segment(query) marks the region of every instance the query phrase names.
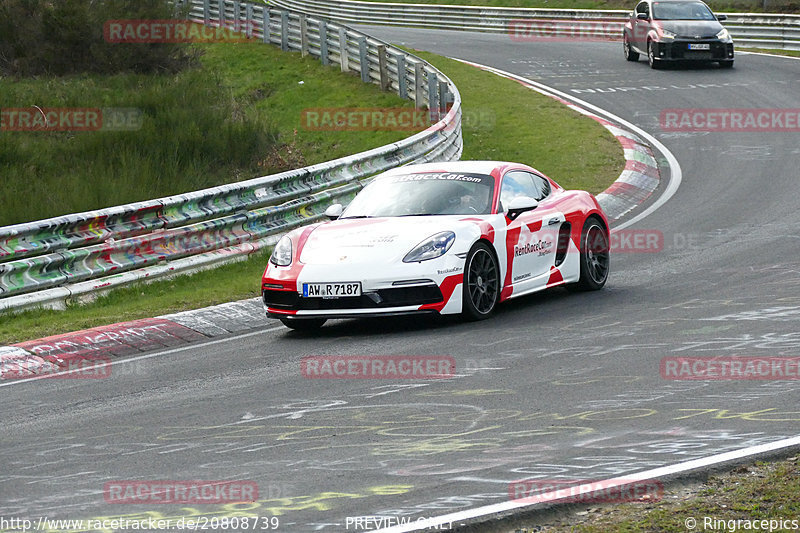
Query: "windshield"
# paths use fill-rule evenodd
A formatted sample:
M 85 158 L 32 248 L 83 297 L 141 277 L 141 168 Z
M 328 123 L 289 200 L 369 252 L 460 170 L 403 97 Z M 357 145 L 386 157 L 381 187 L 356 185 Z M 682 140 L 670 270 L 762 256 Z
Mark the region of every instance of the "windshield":
M 653 2 L 653 18 L 659 20 L 715 20 L 714 15 L 704 3 L 695 1 L 689 1 L 685 2 Z
M 370 217 L 386 217 L 424 215 L 462 215 L 489 214 L 491 210 L 492 193 L 494 189 L 494 178 L 489 175 L 441 172 L 389 176 L 376 179 L 361 191 L 342 214 L 341 218 Z

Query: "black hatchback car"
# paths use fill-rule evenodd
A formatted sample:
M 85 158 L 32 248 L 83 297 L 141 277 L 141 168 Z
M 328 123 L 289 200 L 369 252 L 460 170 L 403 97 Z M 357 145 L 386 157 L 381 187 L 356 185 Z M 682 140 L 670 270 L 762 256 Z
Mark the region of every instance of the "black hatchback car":
M 697 61 L 718 62 L 721 67 L 732 67 L 734 60 L 734 49 L 733 42 L 727 30 L 719 22 L 727 19 L 726 15 L 716 16 L 706 4 L 699 0 L 644 0 L 639 2 L 626 23 L 623 32 L 624 55 L 628 61 L 638 61 L 640 53 L 647 55 L 650 66 L 654 69 L 669 61 Z

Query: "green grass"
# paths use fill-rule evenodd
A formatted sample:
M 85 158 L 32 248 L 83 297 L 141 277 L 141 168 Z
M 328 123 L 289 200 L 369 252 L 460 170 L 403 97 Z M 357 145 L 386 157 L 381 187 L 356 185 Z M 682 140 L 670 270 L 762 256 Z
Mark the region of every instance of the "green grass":
M 606 189 L 619 175 L 624 167 L 619 143 L 606 129 L 590 118 L 569 109 L 554 99 L 544 96 L 515 82 L 447 58 L 424 52 L 413 52 L 446 73 L 461 91 L 464 117 L 464 153 L 461 159 L 483 159 L 521 162 L 540 170 L 566 188 L 584 189 L 596 194 Z
M 741 48 L 738 50 L 748 52 L 755 52 L 768 54 L 773 55 L 780 55 L 794 57 L 800 57 L 800 51 L 788 50 L 771 49 L 751 48 Z
M 232 94 L 237 98 L 257 99 L 256 109 L 268 116 L 279 132 L 279 137 L 287 150 L 273 155 L 276 159 L 289 161 L 291 168 L 319 163 L 395 142 L 412 134 L 407 131 L 313 131 L 305 129 L 301 119 L 302 110 L 313 108 L 350 108 L 354 107 L 381 108 L 414 107 L 411 101 L 402 99 L 394 93 L 380 91 L 375 85 L 362 83 L 359 76 L 353 73 L 342 73 L 337 65 L 325 67 L 316 59 L 310 57 L 302 58 L 298 52 L 283 52 L 275 46 L 251 45 L 257 53 L 243 54 L 225 45 L 218 45 L 221 50 L 203 57 L 203 64 L 212 69 L 229 73 Z
M 464 133 L 465 149 L 463 159 L 493 159 L 523 162 L 534 166 L 568 188 L 585 188 L 594 192 L 603 190 L 618 177 L 624 165 L 622 150 L 616 140 L 598 123 L 514 82 L 433 54 L 419 53 L 449 75 L 461 90 L 465 115 Z M 66 311 L 34 310 L 15 315 L 0 315 L 0 345 L 103 325 L 201 307 L 260 295 L 260 277 L 267 262 L 267 254 L 243 262 L 169 280 L 114 290 L 90 304 L 70 306 Z M 345 81 L 332 78 L 348 78 L 333 69 L 322 74 L 332 79 L 313 80 L 319 72 L 314 66 L 300 62 L 292 68 L 286 67 L 283 85 L 269 86 L 271 90 L 284 94 L 281 99 L 296 100 L 295 107 L 309 106 L 322 107 L 336 104 L 325 89 Z M 359 150 L 353 136 L 321 135 L 298 131 L 298 145 L 302 147 L 308 162 L 319 161 Z M 242 58 L 237 69 L 241 72 L 242 93 L 269 87 L 262 80 L 269 73 L 255 61 L 250 65 Z M 294 127 L 299 112 L 275 109 L 276 123 Z M 383 96 L 373 87 L 359 87 L 370 92 L 357 101 L 380 102 Z M 387 142 L 385 138 L 371 132 L 366 136 L 380 144 Z M 300 79 L 306 82 L 300 89 L 295 86 Z
M 571 512 L 554 519 L 540 518 L 535 524 L 513 529 L 503 528 L 496 531 L 528 533 L 533 531 L 591 533 L 622 532 L 645 532 L 682 533 L 688 531 L 685 520 L 692 518 L 696 520 L 694 531 L 724 531 L 721 527 L 703 527 L 703 517 L 710 517 L 725 521 L 746 520 L 797 519 L 800 515 L 800 458 L 794 457 L 785 460 L 773 462 L 758 462 L 753 465 L 737 467 L 726 473 L 712 476 L 698 487 L 667 489 L 661 501 L 650 503 L 635 502 L 613 505 L 593 506 L 587 511 L 578 506 Z M 735 531 L 747 531 L 746 526 L 740 525 Z M 774 528 L 773 531 L 789 531 L 785 528 Z
M 256 172 L 260 154 L 269 151 L 277 141 L 277 133 L 266 117 L 250 113 L 234 116 L 233 111 L 238 103 L 226 97 L 227 89 L 218 81 L 205 81 L 206 73 L 191 71 L 175 76 L 118 75 L 110 77 L 90 76 L 66 80 L 58 79 L 2 81 L 0 107 L 26 107 L 34 103 L 44 108 L 86 108 L 123 107 L 143 110 L 141 128 L 134 131 L 106 131 L 73 133 L 5 132 L 0 136 L 0 172 L 4 177 L 4 193 L 0 200 L 0 226 L 162 196 L 205 187 L 234 179 L 238 172 Z M 218 135 L 204 136 L 201 132 L 217 129 Z M 194 102 L 207 102 L 205 106 L 195 106 Z
M 91 75 L 29 79 L 0 79 L 0 108 L 63 107 L 96 108 L 115 107 L 140 109 L 143 115 L 142 128 L 136 131 L 54 132 L 0 132 L 0 174 L 3 178 L 3 193 L 0 197 L 0 226 L 165 196 L 273 173 L 328 160 L 393 142 L 408 136 L 408 132 L 315 132 L 302 129 L 300 113 L 312 103 L 316 107 L 345 107 L 360 103 L 365 106 L 386 107 L 413 106 L 410 102 L 361 82 L 359 77 L 343 73 L 297 53 L 285 53 L 270 45 L 242 43 L 203 46 L 202 67 L 173 75 Z
M 427 4 L 444 4 L 501 7 L 534 8 L 581 9 L 632 10 L 636 4 L 637 0 L 392 0 L 393 2 Z M 754 12 L 795 13 L 800 12 L 800 6 L 796 0 L 768 0 L 766 10 L 763 6 L 763 0 L 711 0 L 706 2 L 715 12 Z M 367 0 L 370 1 L 383 2 L 387 0 Z

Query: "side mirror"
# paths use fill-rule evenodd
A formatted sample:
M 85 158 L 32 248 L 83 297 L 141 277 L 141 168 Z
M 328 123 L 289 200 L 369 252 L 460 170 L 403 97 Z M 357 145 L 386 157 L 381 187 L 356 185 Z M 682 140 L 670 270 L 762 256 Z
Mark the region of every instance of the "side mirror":
M 343 212 L 343 208 L 342 204 L 333 204 L 326 209 L 325 214 L 330 220 L 335 220 L 339 218 Z
M 718 14 L 720 15 L 716 15 L 717 20 L 720 21 L 724 21 L 728 19 L 727 15 L 725 14 Z
M 637 19 L 642 20 L 649 20 L 649 16 L 645 13 L 638 13 L 636 17 Z
M 516 219 L 521 213 L 535 209 L 539 204 L 536 199 L 526 196 L 518 196 L 511 200 L 508 207 L 507 216 L 512 220 Z

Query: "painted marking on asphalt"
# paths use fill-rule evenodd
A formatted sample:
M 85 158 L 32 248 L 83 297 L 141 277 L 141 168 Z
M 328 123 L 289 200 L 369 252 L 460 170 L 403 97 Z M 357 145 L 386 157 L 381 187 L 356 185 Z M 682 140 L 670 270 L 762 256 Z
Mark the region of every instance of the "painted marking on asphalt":
M 629 220 L 615 227 L 612 232 L 621 230 L 647 217 L 666 203 L 677 191 L 682 180 L 682 171 L 680 165 L 674 155 L 659 141 L 652 135 L 640 128 L 616 115 L 585 101 L 536 81 L 502 70 L 457 58 L 451 58 L 463 63 L 474 65 L 491 72 L 517 80 L 535 87 L 544 94 L 561 98 L 575 103 L 598 114 L 609 118 L 641 136 L 664 155 L 671 170 L 667 187 L 660 197 L 643 211 Z
M 777 57 L 789 59 L 800 60 L 800 57 L 790 56 L 789 55 L 773 54 L 759 52 L 737 51 L 737 54 L 748 55 L 756 55 L 760 56 L 773 57 L 771 58 Z
M 628 485 L 633 481 L 655 480 L 659 478 L 688 472 L 699 469 L 791 447 L 800 445 L 800 436 L 769 443 L 684 462 L 669 466 L 662 467 L 601 481 L 597 483 L 605 488 L 611 488 Z M 453 524 L 494 514 L 524 509 L 533 510 L 541 505 L 521 501 L 510 501 L 458 512 L 452 513 L 417 521 L 411 524 L 401 525 L 377 530 L 376 533 L 405 533 L 425 530 L 443 524 Z M 589 494 L 593 492 L 590 485 L 580 485 L 577 490 L 581 493 L 585 492 Z M 569 496 L 558 498 L 552 492 L 553 500 L 548 500 L 548 504 L 555 503 L 565 500 L 569 501 Z
M 283 329 L 283 326 L 276 327 L 237 335 L 222 339 L 218 339 L 207 342 L 192 344 L 144 355 L 118 360 L 111 363 L 112 367 L 120 365 L 132 363 L 138 361 L 175 353 L 190 349 L 201 348 L 231 341 L 238 340 Z M 0 383 L 0 387 L 5 387 L 45 379 L 52 379 L 54 374 L 45 374 L 39 376 Z M 87 372 L 91 370 L 106 365 L 100 364 L 92 367 L 88 367 L 64 372 L 59 374 L 66 375 L 77 372 Z

